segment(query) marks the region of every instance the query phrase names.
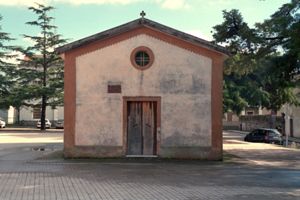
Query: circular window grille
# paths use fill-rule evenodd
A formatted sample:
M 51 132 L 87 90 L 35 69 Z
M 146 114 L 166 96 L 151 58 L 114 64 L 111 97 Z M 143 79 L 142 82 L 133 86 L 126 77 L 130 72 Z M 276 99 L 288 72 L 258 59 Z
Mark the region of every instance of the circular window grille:
M 148 64 L 149 64 L 150 59 L 148 54 L 146 53 L 148 52 L 142 51 L 138 51 L 135 55 L 135 63 L 140 66 L 143 67 L 147 65 Z
M 152 51 L 148 47 L 140 46 L 142 47 L 138 47 L 132 51 L 131 56 L 131 62 L 135 68 L 142 70 L 149 68 L 153 63 L 154 59 L 154 56 Z

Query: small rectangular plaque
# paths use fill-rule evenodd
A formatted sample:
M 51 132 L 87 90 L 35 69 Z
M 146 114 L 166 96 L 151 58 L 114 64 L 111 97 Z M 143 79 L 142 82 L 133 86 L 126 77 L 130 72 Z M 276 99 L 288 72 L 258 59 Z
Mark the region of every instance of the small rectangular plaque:
M 108 85 L 108 93 L 121 93 L 121 85 Z

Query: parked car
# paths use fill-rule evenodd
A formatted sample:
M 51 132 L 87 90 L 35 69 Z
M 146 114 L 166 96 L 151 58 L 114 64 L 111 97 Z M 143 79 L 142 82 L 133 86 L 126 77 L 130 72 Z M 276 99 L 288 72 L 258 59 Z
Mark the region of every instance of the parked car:
M 46 128 L 50 128 L 51 126 L 51 122 L 47 119 L 45 119 L 45 126 Z M 37 123 L 36 127 L 39 128 L 41 128 L 41 120 L 38 120 Z
M 57 120 L 55 123 L 55 128 L 58 129 L 63 129 L 64 127 L 64 120 Z
M 6 125 L 5 121 L 1 118 L 0 119 L 0 128 L 5 128 L 6 126 Z
M 282 142 L 283 142 L 281 133 L 276 130 L 277 129 L 259 128 L 261 129 L 256 129 L 249 133 L 249 135 L 248 133 L 244 139 L 245 141 L 252 142 L 260 142 L 271 143 L 282 144 Z

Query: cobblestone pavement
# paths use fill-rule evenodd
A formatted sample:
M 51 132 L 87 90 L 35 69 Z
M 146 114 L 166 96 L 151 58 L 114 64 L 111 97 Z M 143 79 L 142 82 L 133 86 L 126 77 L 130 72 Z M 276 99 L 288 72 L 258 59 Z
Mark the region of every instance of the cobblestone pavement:
M 112 160 L 62 160 L 61 155 L 62 144 L 54 133 L 43 133 L 46 139 L 41 144 L 36 137 L 36 143 L 26 143 L 26 135 L 20 135 L 13 139 L 21 143 L 8 140 L 5 144 L 1 143 L 3 132 L 0 132 L 0 200 L 38 200 L 55 199 L 59 200 L 76 199 L 92 200 L 96 199 L 119 200 L 151 200 L 155 199 L 164 200 L 212 200 L 216 199 L 233 200 L 253 200 L 300 199 L 300 169 L 294 165 L 290 168 L 283 165 L 262 165 L 252 161 L 245 152 L 239 154 L 239 149 L 236 145 L 240 142 L 235 135 L 227 133 L 224 147 L 230 154 L 226 154 L 224 162 L 186 161 L 137 160 L 133 159 L 129 160 L 116 159 Z M 234 151 L 237 155 L 229 155 Z M 274 154 L 278 151 L 274 148 Z M 252 151 L 250 147 L 248 153 Z

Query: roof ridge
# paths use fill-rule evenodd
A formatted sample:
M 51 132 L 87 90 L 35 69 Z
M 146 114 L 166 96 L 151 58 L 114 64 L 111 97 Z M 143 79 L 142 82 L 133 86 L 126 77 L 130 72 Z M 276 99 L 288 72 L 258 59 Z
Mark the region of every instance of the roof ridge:
M 176 29 L 165 25 L 154 21 L 149 19 L 143 18 L 147 20 L 146 21 L 153 23 L 170 30 L 175 31 L 183 35 L 184 36 L 185 36 L 198 41 L 202 43 L 206 43 L 208 45 L 213 46 L 217 48 L 219 48 L 225 51 L 222 53 L 224 53 L 228 54 L 227 49 L 225 47 L 212 43 L 212 41 L 209 41 L 198 37 L 182 31 Z M 181 39 L 183 39 L 182 37 Z
M 165 25 L 159 23 L 143 17 L 142 17 L 120 25 L 95 34 L 89 36 L 72 42 L 68 44 L 62 46 L 56 49 L 57 53 L 62 53 L 79 47 L 97 40 L 102 40 L 122 33 L 136 28 L 142 26 L 154 29 L 181 39 L 197 45 L 201 45 L 213 50 L 220 52 L 224 54 L 228 54 L 226 48 L 219 45 L 214 44 L 211 42 L 197 37 L 184 32 Z

